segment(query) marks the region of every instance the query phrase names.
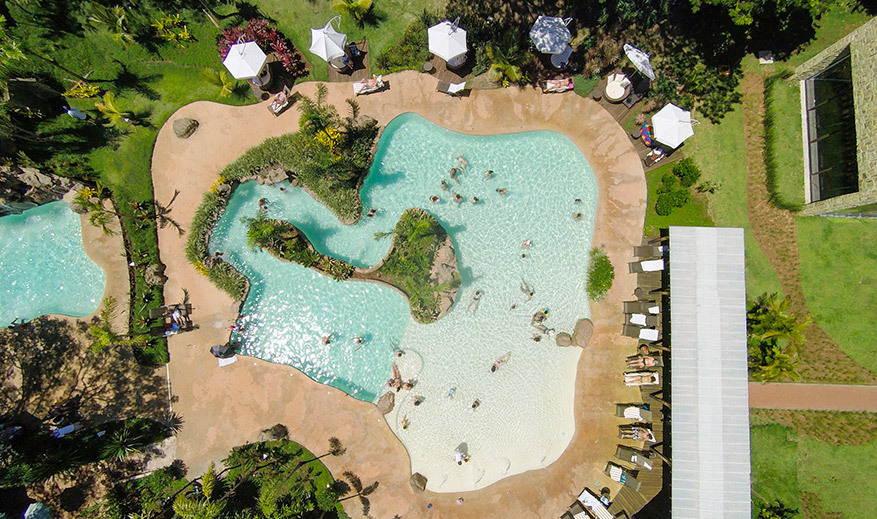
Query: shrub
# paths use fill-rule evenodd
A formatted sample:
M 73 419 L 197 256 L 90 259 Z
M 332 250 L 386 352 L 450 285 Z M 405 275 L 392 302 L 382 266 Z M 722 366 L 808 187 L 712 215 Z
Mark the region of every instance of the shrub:
M 225 292 L 234 299 L 239 301 L 245 298 L 248 288 L 248 279 L 230 265 L 222 261 L 214 261 L 214 263 L 208 270 L 207 277 L 212 283 Z
M 615 275 L 614 268 L 605 252 L 601 248 L 593 247 L 590 253 L 590 263 L 588 271 L 587 287 L 587 291 L 589 298 L 595 301 L 599 301 L 603 299 L 611 287 Z
M 423 21 L 419 19 L 411 23 L 407 28 L 398 42 L 386 46 L 375 60 L 376 73 L 388 73 L 420 68 L 429 57 L 427 27 Z
M 658 215 L 663 216 L 667 216 L 671 214 L 674 206 L 673 202 L 672 195 L 668 193 L 665 193 L 658 196 L 655 205 L 655 210 Z
M 243 26 L 238 26 L 223 30 L 217 41 L 219 55 L 221 59 L 225 59 L 232 45 L 236 44 L 239 38 L 243 37 L 244 41 L 254 41 L 262 51 L 268 54 L 273 52 L 287 72 L 295 78 L 302 77 L 307 74 L 308 66 L 300 52 L 293 47 L 282 34 L 268 24 L 267 20 L 255 18 L 250 20 Z
M 700 170 L 694 162 L 692 158 L 686 157 L 676 163 L 673 167 L 672 171 L 675 176 L 679 178 L 681 185 L 686 188 L 692 186 L 697 182 L 701 175 Z
M 674 208 L 675 207 L 682 207 L 690 201 L 690 193 L 688 189 L 679 189 L 668 194 L 669 197 Z

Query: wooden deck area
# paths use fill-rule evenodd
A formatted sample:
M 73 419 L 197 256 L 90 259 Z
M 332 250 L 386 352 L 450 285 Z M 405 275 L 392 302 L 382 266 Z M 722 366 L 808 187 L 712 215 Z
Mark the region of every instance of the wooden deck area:
M 460 83 L 464 81 L 466 77 L 470 74 L 474 66 L 474 59 L 468 59 L 460 68 L 453 70 L 448 69 L 446 61 L 437 56 L 433 56 L 427 61 L 433 65 L 433 70 L 429 73 L 434 76 L 440 81 L 446 81 L 452 83 Z
M 339 83 L 360 81 L 371 77 L 369 62 L 369 57 L 368 44 L 367 40 L 353 42 L 361 52 L 360 58 L 352 58 L 353 64 L 352 70 L 345 72 L 341 72 L 327 63 L 329 82 Z

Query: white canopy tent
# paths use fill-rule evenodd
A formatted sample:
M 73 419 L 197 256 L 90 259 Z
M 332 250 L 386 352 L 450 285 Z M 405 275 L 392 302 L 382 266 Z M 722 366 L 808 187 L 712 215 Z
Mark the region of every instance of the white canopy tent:
M 231 46 L 226 57 L 223 62 L 224 65 L 235 79 L 249 79 L 259 76 L 267 60 L 267 56 L 255 42 L 241 42 Z
M 341 18 L 337 16 L 329 20 L 323 28 L 311 28 L 312 41 L 309 50 L 327 62 L 345 55 L 345 49 L 347 42 L 347 35 L 335 29 L 331 22 Z
M 467 50 L 466 35 L 466 31 L 456 24 L 459 19 L 452 23 L 447 20 L 428 28 L 429 51 L 442 59 L 446 61 L 451 61 L 466 55 Z
M 671 103 L 669 103 L 651 118 L 654 131 L 654 139 L 659 142 L 671 148 L 677 148 L 685 140 L 693 135 L 693 125 L 698 122 L 691 119 L 691 113 Z
M 549 54 L 559 54 L 567 50 L 569 42 L 571 38 L 571 34 L 567 26 L 570 22 L 571 18 L 563 18 L 540 15 L 530 31 L 529 35 L 537 50 L 542 53 Z
M 649 79 L 654 81 L 656 79 L 656 75 L 650 61 L 649 54 L 635 47 L 629 43 L 625 43 L 623 48 L 626 55 L 631 61 L 639 72 L 648 77 Z

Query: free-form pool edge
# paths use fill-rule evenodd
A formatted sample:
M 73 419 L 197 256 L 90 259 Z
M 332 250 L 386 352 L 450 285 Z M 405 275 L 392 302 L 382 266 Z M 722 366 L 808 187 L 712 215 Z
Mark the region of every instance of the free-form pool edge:
M 170 366 L 174 394 L 180 397 L 174 409 L 187 416 L 187 426 L 181 434 L 179 454 L 196 473 L 226 453 L 231 446 L 253 439 L 258 430 L 278 422 L 286 424 L 299 441 L 318 451 L 329 436 L 337 436 L 349 447 L 346 456 L 327 459 L 327 465 L 336 474 L 351 468 L 365 481 L 381 481 L 380 490 L 371 496 L 372 513 L 383 516 L 425 517 L 427 501 L 435 504 L 430 517 L 476 516 L 539 517 L 558 515 L 584 486 L 599 480 L 614 490 L 618 488 L 600 473 L 614 451 L 616 429 L 612 403 L 636 398 L 639 394 L 617 381 L 632 340 L 620 337 L 622 300 L 632 294 L 635 279 L 620 274 L 605 301 L 591 307 L 597 333 L 579 361 L 575 400 L 576 433 L 565 453 L 550 467 L 507 478 L 483 490 L 466 494 L 466 506 L 455 507 L 456 495 L 414 495 L 408 484 L 407 456 L 372 405 L 356 402 L 339 392 L 312 382 L 290 368 L 246 359 L 220 371 L 205 349 L 228 334 L 226 322 L 233 318 L 232 300 L 215 290 L 186 263 L 182 251 L 182 239 L 167 229 L 159 231 L 159 240 L 169 280 L 165 290 L 169 298 L 186 286 L 192 295 L 201 330 L 171 338 L 175 355 Z M 464 133 L 485 134 L 535 130 L 555 130 L 573 140 L 591 164 L 598 182 L 599 200 L 593 244 L 604 246 L 617 269 L 621 269 L 641 237 L 645 208 L 645 183 L 642 168 L 626 133 L 595 102 L 570 94 L 545 96 L 532 89 L 507 89 L 474 92 L 469 99 L 454 99 L 435 92 L 435 79 L 412 71 L 387 77 L 393 87 L 380 94 L 358 98 L 363 112 L 377 118 L 382 126 L 401 112 L 412 111 L 435 123 Z M 182 109 L 168 120 L 185 115 L 201 121 L 200 131 L 184 142 L 175 138 L 167 124 L 159 134 L 152 162 L 156 197 L 169 197 L 175 188 L 183 191 L 172 216 L 186 226 L 199 199 L 223 166 L 263 139 L 296 129 L 298 120 L 292 111 L 274 120 L 261 105 L 237 108 L 197 102 Z M 344 110 L 343 99 L 350 97 L 349 84 L 329 85 L 328 101 Z M 313 95 L 315 83 L 297 86 L 305 95 Z M 503 495 L 501 512 L 494 498 Z M 359 516 L 358 507 L 351 506 L 349 513 Z

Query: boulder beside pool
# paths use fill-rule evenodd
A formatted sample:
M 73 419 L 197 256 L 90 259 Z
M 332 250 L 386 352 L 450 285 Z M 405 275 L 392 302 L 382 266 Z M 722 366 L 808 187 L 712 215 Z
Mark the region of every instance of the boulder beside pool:
M 557 346 L 566 347 L 570 346 L 572 343 L 572 338 L 569 333 L 564 332 L 560 332 L 557 336 L 555 341 Z
M 576 324 L 572 338 L 575 345 L 585 348 L 593 335 L 594 329 L 594 325 L 590 319 L 581 319 Z
M 185 139 L 191 136 L 196 131 L 199 126 L 199 122 L 197 120 L 190 118 L 178 118 L 173 123 L 173 131 L 177 138 L 181 139 Z
M 426 487 L 427 481 L 426 477 L 419 473 L 415 473 L 410 477 L 409 482 L 411 486 L 414 491 L 419 493 L 424 491 Z
M 387 392 L 381 396 L 376 404 L 376 406 L 381 413 L 385 415 L 393 410 L 395 401 L 395 397 L 393 392 Z

